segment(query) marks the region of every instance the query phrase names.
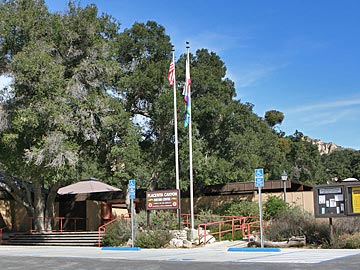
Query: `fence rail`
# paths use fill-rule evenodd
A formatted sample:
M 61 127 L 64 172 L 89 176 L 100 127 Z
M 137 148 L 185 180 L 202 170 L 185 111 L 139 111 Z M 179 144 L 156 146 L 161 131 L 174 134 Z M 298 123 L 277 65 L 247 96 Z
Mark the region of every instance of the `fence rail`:
M 74 232 L 79 231 L 78 226 L 79 222 L 82 222 L 86 220 L 86 218 L 70 217 L 72 218 L 66 217 L 43 217 L 40 216 L 36 217 L 29 217 L 29 221 L 30 227 L 29 231 L 32 232 L 45 232 L 49 231 L 56 232 Z M 43 230 L 38 230 L 32 227 L 34 223 L 37 219 L 44 220 L 45 224 L 45 229 Z
M 123 214 L 116 218 L 98 227 L 98 247 L 101 247 L 101 234 L 105 233 L 106 231 L 106 227 L 115 222 L 119 220 L 125 219 L 129 219 L 131 218 L 131 214 L 129 213 L 127 214 Z
M 218 235 L 220 242 L 222 239 L 223 234 L 231 232 L 231 237 L 234 241 L 235 231 L 241 231 L 243 237 L 246 237 L 250 242 L 250 237 L 253 233 L 253 229 L 260 229 L 260 224 L 259 217 L 249 216 L 222 216 L 223 220 L 212 222 L 202 223 L 198 225 L 198 234 L 199 238 L 202 230 L 203 233 L 202 237 L 204 239 L 203 243 L 205 247 L 207 240 L 207 235 L 214 235 Z M 216 227 L 217 227 L 217 230 L 213 231 L 209 234 L 206 232 L 210 229 Z

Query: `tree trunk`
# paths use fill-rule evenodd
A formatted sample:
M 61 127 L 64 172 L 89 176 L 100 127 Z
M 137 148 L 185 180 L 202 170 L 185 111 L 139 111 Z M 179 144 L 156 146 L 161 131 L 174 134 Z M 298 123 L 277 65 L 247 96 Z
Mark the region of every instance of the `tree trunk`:
M 61 183 L 55 183 L 51 188 L 49 191 L 46 201 L 46 204 L 45 215 L 48 219 L 48 221 L 49 222 L 45 223 L 46 229 L 48 231 L 50 231 L 56 226 L 56 222 L 55 218 L 56 214 L 55 207 L 55 201 L 59 187 L 61 186 Z
M 34 208 L 34 217 L 33 215 L 34 229 L 37 231 L 44 231 L 46 226 L 45 225 L 45 224 L 47 220 L 45 216 L 45 203 L 42 185 L 36 181 L 37 182 L 33 182 L 34 200 L 34 204 L 33 202 Z
M 306 245 L 306 238 L 305 236 L 297 237 L 293 237 L 295 236 L 292 237 L 285 241 L 276 242 L 272 241 L 264 241 L 264 247 L 284 248 L 295 247 L 302 247 Z M 261 247 L 261 242 L 259 238 L 257 236 L 254 241 L 249 242 L 248 246 L 252 246 Z

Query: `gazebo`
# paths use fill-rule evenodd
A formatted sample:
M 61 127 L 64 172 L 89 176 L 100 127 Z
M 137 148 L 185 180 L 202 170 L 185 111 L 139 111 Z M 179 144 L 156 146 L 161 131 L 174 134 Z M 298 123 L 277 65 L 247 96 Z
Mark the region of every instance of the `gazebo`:
M 76 220 L 76 230 L 92 231 L 96 229 L 101 225 L 115 217 L 117 215 L 127 213 L 127 206 L 125 202 L 125 195 L 121 189 L 106 184 L 95 178 L 88 178 L 67 186 L 63 187 L 58 190 L 59 211 L 59 216 L 65 218 L 67 222 L 65 222 L 65 229 L 72 230 L 74 229 L 74 221 Z

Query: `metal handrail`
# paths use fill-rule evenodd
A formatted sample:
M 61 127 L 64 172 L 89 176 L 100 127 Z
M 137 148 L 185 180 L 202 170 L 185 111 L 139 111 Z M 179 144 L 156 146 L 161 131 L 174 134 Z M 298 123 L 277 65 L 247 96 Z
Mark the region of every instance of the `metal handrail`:
M 242 235 L 247 237 L 250 242 L 251 228 L 259 228 L 259 221 L 253 221 L 247 222 L 250 220 L 252 220 L 260 217 L 248 216 L 250 217 L 244 216 L 226 216 L 229 220 L 220 220 L 222 221 L 203 223 L 198 225 L 198 236 L 200 236 L 200 229 L 202 228 L 204 232 L 203 235 L 204 242 L 204 246 L 206 245 L 206 241 L 207 229 L 208 226 L 213 226 L 217 225 L 218 227 L 218 231 L 216 232 L 212 232 L 211 235 L 219 235 L 219 239 L 221 242 L 222 234 L 223 234 L 227 232 L 231 232 L 233 240 L 234 238 L 235 231 L 241 230 L 242 231 Z M 231 229 L 227 229 L 223 230 L 222 228 L 224 224 L 228 224 L 226 223 L 231 223 Z
M 33 229 L 33 220 L 36 219 L 42 219 L 44 218 L 45 220 L 46 225 L 45 226 L 47 229 L 49 221 L 53 220 L 59 222 L 59 230 L 53 229 L 50 231 L 56 232 L 74 231 L 75 233 L 77 230 L 77 222 L 80 220 L 84 220 L 87 218 L 70 217 L 72 218 L 67 217 L 41 217 L 43 216 L 31 217 L 30 215 L 29 219 L 30 227 L 29 231 L 32 233 L 33 232 L 39 232 L 43 231 L 45 232 L 50 230 L 44 229 L 46 230 L 37 230 Z M 64 223 L 69 220 L 73 220 L 74 222 L 74 229 L 72 230 L 64 230 Z
M 105 233 L 106 229 L 107 226 L 119 220 L 123 219 L 127 219 L 131 218 L 131 214 L 129 213 L 127 214 L 122 214 L 118 217 L 98 227 L 98 247 L 101 247 L 101 234 L 104 233 Z

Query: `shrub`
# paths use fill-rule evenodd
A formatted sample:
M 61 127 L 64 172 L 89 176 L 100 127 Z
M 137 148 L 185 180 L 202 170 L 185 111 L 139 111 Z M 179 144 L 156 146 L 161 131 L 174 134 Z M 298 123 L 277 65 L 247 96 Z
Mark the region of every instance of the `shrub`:
M 195 221 L 195 227 L 196 227 L 200 224 L 214 222 L 220 221 L 221 219 L 219 215 L 215 214 L 214 214 L 212 210 L 200 210 L 199 215 L 200 216 L 196 216 Z
M 338 218 L 334 219 L 334 233 L 335 235 L 348 234 L 353 234 L 357 232 L 360 232 L 360 218 L 358 217 L 345 217 L 343 218 Z
M 106 227 L 105 235 L 103 236 L 102 243 L 103 246 L 121 246 L 126 245 L 127 241 L 131 238 L 131 225 L 129 220 L 119 220 L 115 222 Z
M 309 213 L 304 213 L 297 207 L 289 207 L 282 211 L 277 213 L 276 217 L 270 221 L 270 225 L 266 229 L 266 236 L 269 240 L 274 241 L 282 241 L 291 237 L 292 236 L 300 236 L 305 235 L 308 244 L 321 245 L 329 245 L 330 241 L 330 232 L 328 224 L 320 222 L 317 222 L 315 218 Z
M 228 202 L 223 204 L 221 207 L 217 208 L 214 212 L 220 215 L 233 216 L 259 216 L 259 208 L 258 203 L 254 202 L 237 199 L 232 202 Z
M 284 202 L 284 200 L 276 196 L 269 196 L 265 203 L 264 204 L 264 219 L 269 220 L 273 218 L 275 218 L 280 214 L 284 212 L 289 206 L 288 204 Z
M 342 249 L 342 248 L 349 249 L 359 249 L 360 247 L 360 232 L 357 232 L 353 234 L 347 234 L 337 235 L 332 243 L 331 248 Z
M 178 224 L 177 220 L 176 213 L 170 211 L 166 211 L 161 210 L 157 211 L 150 211 L 149 216 L 150 214 L 150 226 L 147 226 L 147 215 L 146 211 L 140 211 L 136 216 L 136 222 L 137 226 L 141 231 L 141 229 L 162 230 L 173 230 L 178 228 Z
M 171 233 L 169 231 L 157 230 L 150 230 L 148 231 L 143 231 L 139 233 L 135 236 L 135 244 L 137 247 L 146 248 L 158 248 L 165 247 L 173 237 Z

